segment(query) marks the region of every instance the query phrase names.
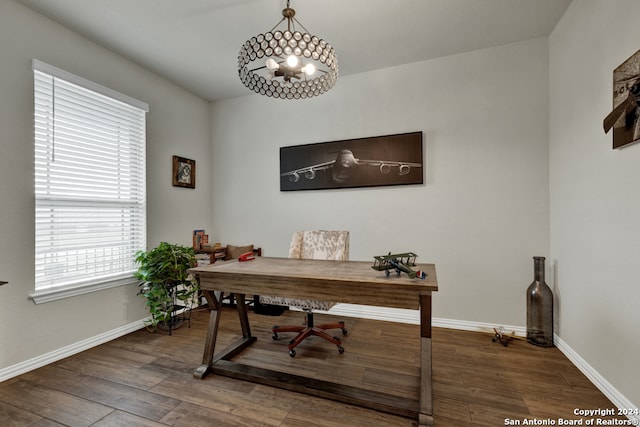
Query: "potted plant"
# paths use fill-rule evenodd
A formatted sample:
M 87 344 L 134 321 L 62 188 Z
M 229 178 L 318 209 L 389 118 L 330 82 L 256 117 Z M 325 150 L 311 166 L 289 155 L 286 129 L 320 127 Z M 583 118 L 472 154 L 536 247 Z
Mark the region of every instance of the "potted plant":
M 146 304 L 152 317 L 147 323 L 147 328 L 154 333 L 158 328 L 171 330 L 180 326 L 184 317 L 180 319 L 176 316 L 178 310 L 190 311 L 197 297 L 199 288 L 195 277 L 187 273 L 188 269 L 197 265 L 194 248 L 162 242 L 155 248 L 148 251 L 137 251 L 136 256 L 136 261 L 140 266 L 134 277 L 140 280 L 138 294 L 146 298 Z

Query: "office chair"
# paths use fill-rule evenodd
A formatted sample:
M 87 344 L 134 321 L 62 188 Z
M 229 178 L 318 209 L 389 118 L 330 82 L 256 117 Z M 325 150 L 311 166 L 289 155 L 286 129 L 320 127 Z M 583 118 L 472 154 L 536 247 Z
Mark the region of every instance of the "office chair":
M 326 311 L 333 307 L 336 303 L 331 302 L 280 297 L 260 296 L 260 303 L 265 304 L 272 304 L 299 307 L 305 311 L 305 323 L 300 326 L 272 326 L 272 337 L 275 341 L 279 338 L 278 333 L 285 332 L 297 332 L 297 336 L 290 341 L 288 347 L 290 356 L 295 357 L 296 353 L 295 348 L 305 339 L 310 336 L 317 336 L 335 344 L 338 348 L 339 353 L 344 353 L 340 337 L 331 336 L 326 330 L 331 329 L 341 329 L 343 335 L 348 334 L 343 321 L 325 324 L 314 325 L 313 310 L 321 310 Z M 315 231 L 301 231 L 295 232 L 292 238 L 289 254 L 289 258 L 310 259 L 343 260 L 348 260 L 349 244 L 349 231 L 333 231 L 317 230 Z

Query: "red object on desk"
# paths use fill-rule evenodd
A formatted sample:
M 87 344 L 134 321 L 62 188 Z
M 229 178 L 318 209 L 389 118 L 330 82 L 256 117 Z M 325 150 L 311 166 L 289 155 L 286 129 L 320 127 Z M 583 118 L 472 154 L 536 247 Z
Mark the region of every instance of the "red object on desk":
M 238 260 L 241 262 L 253 260 L 255 259 L 255 254 L 252 252 L 246 252 L 239 256 Z

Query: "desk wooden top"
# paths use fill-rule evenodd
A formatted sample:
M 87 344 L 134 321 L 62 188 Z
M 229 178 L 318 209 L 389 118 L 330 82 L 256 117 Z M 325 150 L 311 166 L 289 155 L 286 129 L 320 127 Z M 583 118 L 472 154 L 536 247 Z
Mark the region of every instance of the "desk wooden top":
M 336 261 L 262 257 L 258 257 L 254 260 L 246 262 L 233 261 L 195 268 L 188 270 L 199 276 L 201 289 L 222 291 L 226 293 L 235 293 L 282 296 L 294 298 L 305 298 L 336 302 L 415 309 L 419 306 L 419 295 L 426 295 L 438 290 L 437 278 L 434 264 L 418 264 L 412 269 L 427 272 L 427 279 L 411 279 L 404 273 L 397 275 L 394 271 L 387 277 L 384 272 L 371 269 L 373 262 L 357 261 Z

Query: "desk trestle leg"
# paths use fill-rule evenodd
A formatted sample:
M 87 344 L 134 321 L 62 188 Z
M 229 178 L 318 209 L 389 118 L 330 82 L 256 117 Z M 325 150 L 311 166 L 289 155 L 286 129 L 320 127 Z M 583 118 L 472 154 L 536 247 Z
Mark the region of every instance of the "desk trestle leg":
M 210 314 L 206 338 L 202 364 L 193 373 L 194 378 L 202 379 L 209 373 L 212 365 L 215 348 L 222 304 L 223 294 L 222 292 L 215 292 L 203 290 L 203 294 L 208 302 L 210 310 Z
M 431 323 L 432 319 L 431 306 L 431 295 L 420 295 L 420 314 L 421 336 L 421 375 L 419 420 L 419 426 L 433 427 L 434 423 L 433 414 L 432 368 L 432 332 Z
M 206 339 L 202 365 L 195 369 L 193 376 L 196 378 L 201 379 L 211 372 L 214 364 L 220 360 L 230 360 L 247 347 L 256 341 L 256 337 L 252 337 L 249 323 L 247 307 L 244 294 L 236 294 L 237 302 L 237 308 L 243 337 L 218 354 L 214 356 L 215 346 L 221 313 L 223 293 L 219 292 L 203 291 L 211 309 Z

